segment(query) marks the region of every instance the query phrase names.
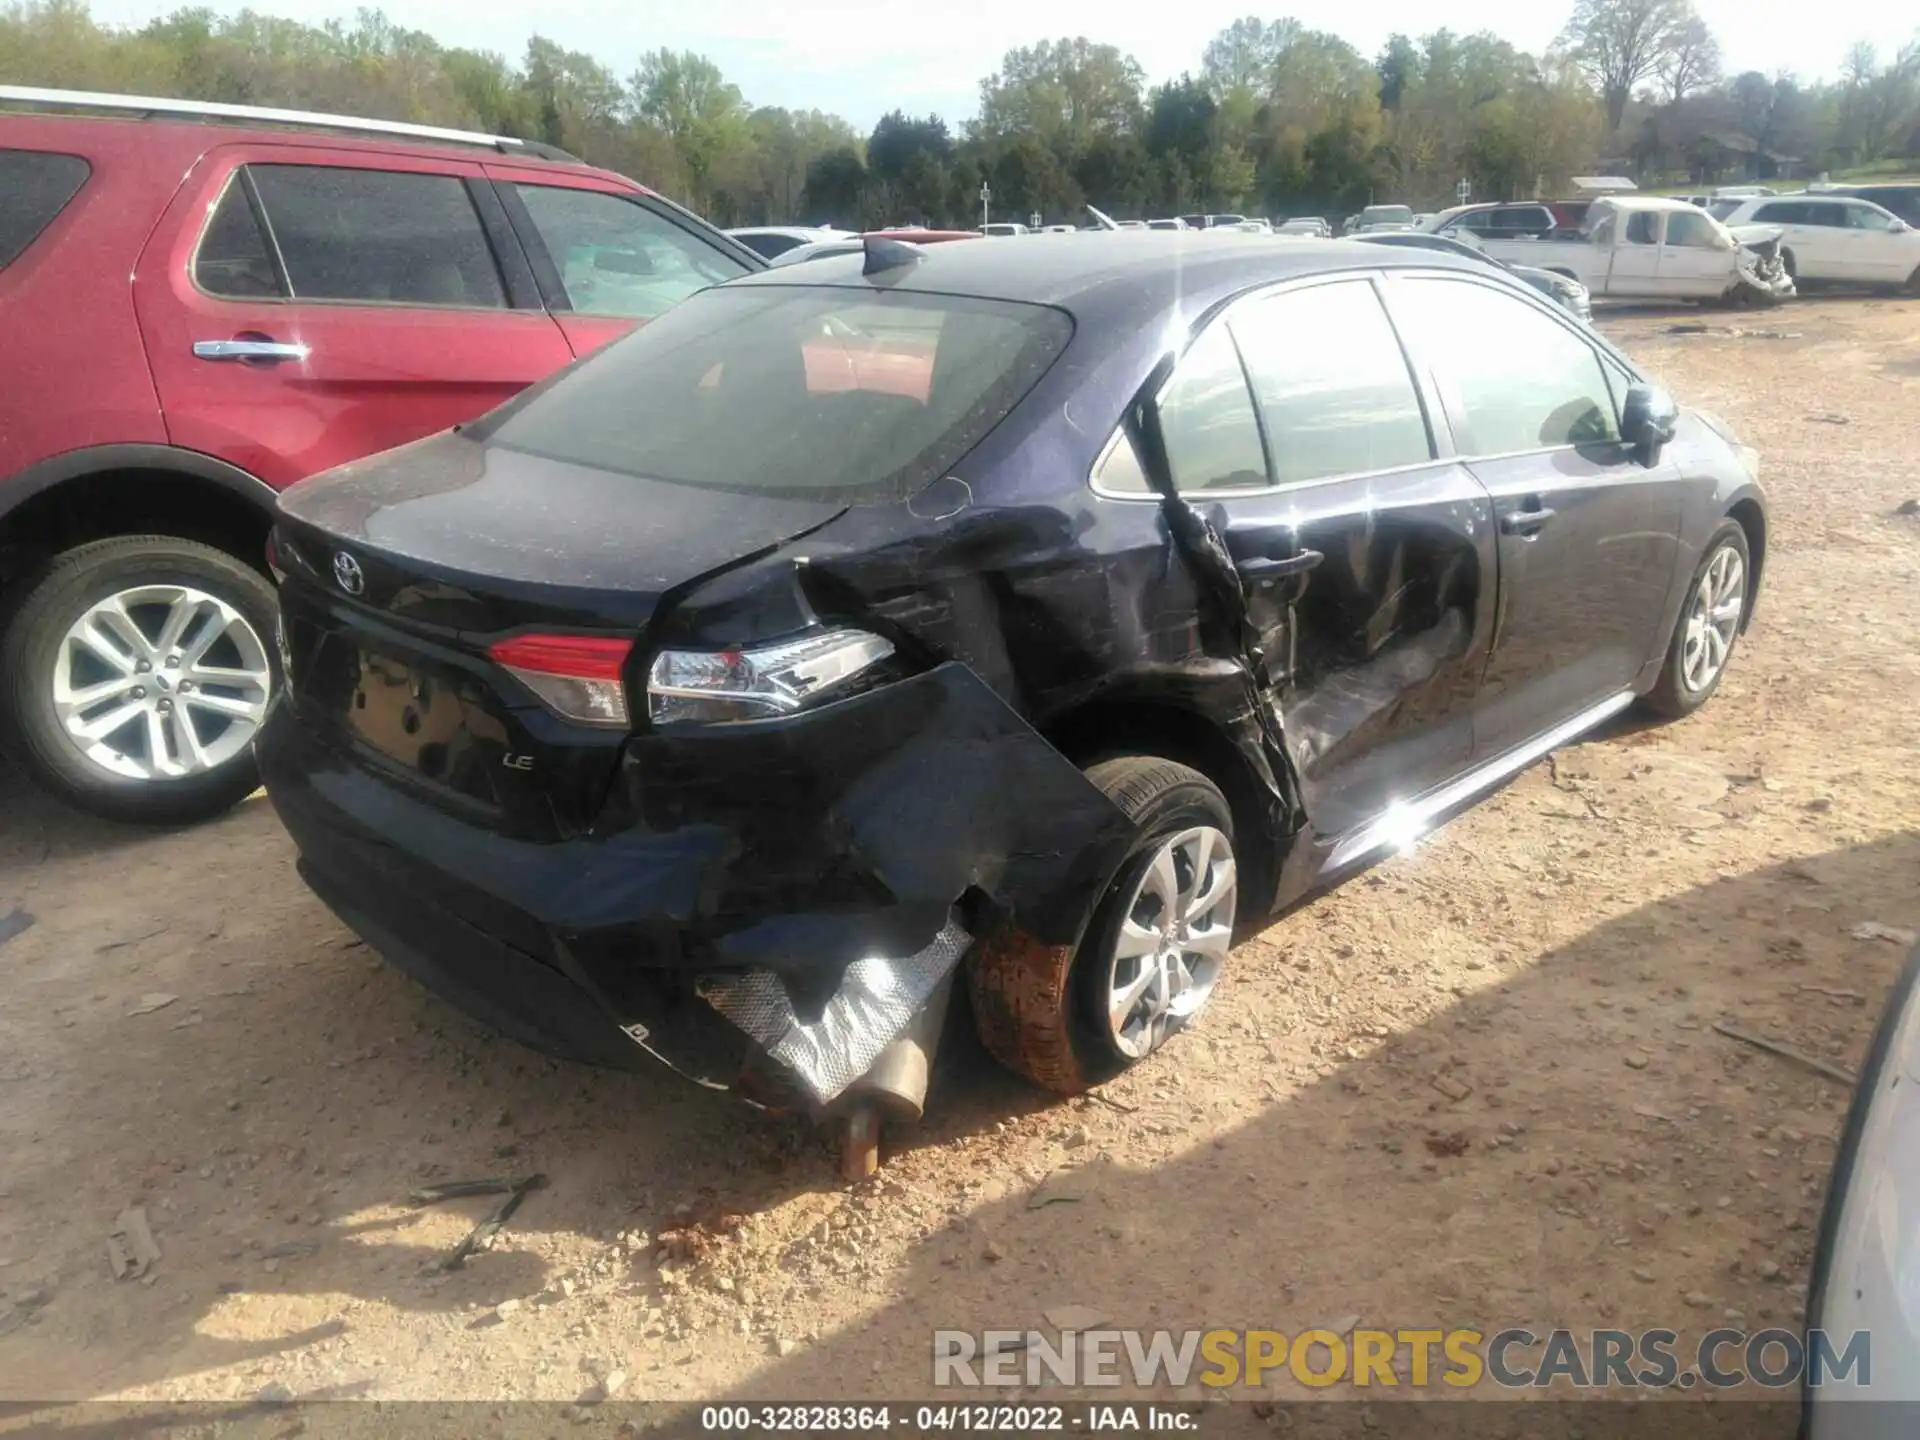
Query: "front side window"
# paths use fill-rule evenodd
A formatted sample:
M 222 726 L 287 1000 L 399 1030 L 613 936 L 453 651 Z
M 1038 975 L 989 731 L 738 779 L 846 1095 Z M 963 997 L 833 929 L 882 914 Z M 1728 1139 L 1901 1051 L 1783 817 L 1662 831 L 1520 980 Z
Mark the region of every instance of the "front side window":
M 79 156 L 0 148 L 0 271 L 13 262 L 65 208 L 90 176 L 90 165 Z
M 1184 493 L 1264 487 L 1269 483 L 1258 420 L 1232 335 L 1224 324 L 1213 324 L 1189 348 L 1157 408 L 1171 476 L 1177 489 Z
M 747 273 L 748 266 L 637 202 L 603 192 L 533 184 L 515 184 L 516 191 L 553 262 L 570 308 L 579 313 L 648 320 L 658 317 L 695 292 Z
M 504 309 L 507 301 L 495 258 L 462 179 L 450 175 L 327 166 L 264 164 L 247 166 L 294 300 Z M 223 211 L 239 187 L 230 185 Z
M 1010 413 L 1070 341 L 1073 323 L 1060 311 L 1037 305 L 936 295 L 799 285 L 707 289 L 470 427 L 474 436 L 511 449 L 611 472 L 720 491 L 870 504 L 902 500 L 950 468 Z
M 1893 217 L 1872 206 L 1863 204 L 1852 204 L 1845 207 L 1846 217 L 1849 227 L 1854 229 L 1884 232 L 1890 228 Z
M 1562 324 L 1518 297 L 1465 281 L 1421 277 L 1395 285 L 1393 311 L 1412 335 L 1420 352 L 1449 380 L 1459 411 L 1454 420 L 1463 453 L 1495 455 L 1617 440 L 1620 434 L 1612 396 L 1597 351 Z
M 1431 459 L 1429 436 L 1417 392 L 1396 337 L 1371 283 L 1348 281 L 1281 293 L 1256 301 L 1236 312 L 1229 323 L 1245 361 L 1272 457 L 1273 479 L 1282 484 L 1403 467 Z

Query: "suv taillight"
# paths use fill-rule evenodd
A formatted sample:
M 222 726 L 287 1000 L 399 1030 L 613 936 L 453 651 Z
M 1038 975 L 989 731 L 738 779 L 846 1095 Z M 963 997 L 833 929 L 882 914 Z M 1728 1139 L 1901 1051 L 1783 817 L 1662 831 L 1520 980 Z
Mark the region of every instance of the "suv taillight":
M 499 641 L 489 647 L 488 655 L 530 689 L 553 713 L 576 723 L 624 729 L 631 721 L 622 676 L 633 642 L 617 637 L 530 633 Z

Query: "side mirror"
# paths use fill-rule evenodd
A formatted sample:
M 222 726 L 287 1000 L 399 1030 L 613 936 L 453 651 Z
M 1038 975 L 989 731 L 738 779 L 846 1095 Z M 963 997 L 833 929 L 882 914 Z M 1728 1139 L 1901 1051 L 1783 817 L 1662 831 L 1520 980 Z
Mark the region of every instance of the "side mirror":
M 1637 450 L 1647 465 L 1657 464 L 1662 448 L 1674 438 L 1678 428 L 1679 407 L 1668 393 L 1655 386 L 1636 384 L 1629 387 L 1623 403 L 1621 425 L 1623 439 Z
M 1903 233 L 1913 228 L 1903 219 L 1896 217 L 1890 223 L 1888 228 L 1891 233 Z

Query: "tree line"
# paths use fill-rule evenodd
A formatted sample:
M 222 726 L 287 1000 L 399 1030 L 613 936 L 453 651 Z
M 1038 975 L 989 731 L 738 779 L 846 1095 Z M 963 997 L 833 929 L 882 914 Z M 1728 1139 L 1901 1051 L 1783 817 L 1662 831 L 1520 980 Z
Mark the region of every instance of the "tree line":
M 979 114 L 963 124 L 895 110 L 864 135 L 832 113 L 752 105 L 706 56 L 662 49 L 640 56 L 628 75 L 535 34 L 519 58 L 444 44 L 372 10 L 316 27 L 246 9 L 231 17 L 187 7 L 133 30 L 96 23 L 82 0 L 15 0 L 0 7 L 0 82 L 322 110 L 470 128 L 549 143 L 639 179 L 726 225 L 801 221 L 859 227 L 908 222 L 978 225 L 986 186 L 994 218 L 1076 220 L 1087 202 L 1124 217 L 1214 211 L 1338 217 L 1376 200 L 1431 209 L 1452 201 L 1463 179 L 1476 199 L 1555 193 L 1575 174 L 1628 169 L 1645 183 L 1749 178 L 1788 168 L 1811 173 L 1920 152 L 1920 37 L 1889 59 L 1857 44 L 1836 81 L 1804 86 L 1789 75 L 1722 74 L 1717 41 L 1686 0 L 1580 0 L 1551 51 L 1531 56 L 1491 33 L 1396 35 L 1371 59 L 1340 37 L 1288 19 L 1239 19 L 1211 39 L 1196 70 L 1151 86 L 1136 58 L 1085 37 L 1014 48 L 980 85 Z

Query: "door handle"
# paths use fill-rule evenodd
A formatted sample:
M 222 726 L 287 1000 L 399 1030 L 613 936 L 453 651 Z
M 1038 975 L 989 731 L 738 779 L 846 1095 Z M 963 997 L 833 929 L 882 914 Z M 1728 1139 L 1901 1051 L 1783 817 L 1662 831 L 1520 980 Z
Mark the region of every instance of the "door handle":
M 1272 579 L 1307 573 L 1319 566 L 1325 560 L 1322 552 L 1305 549 L 1292 555 L 1278 558 L 1256 558 L 1236 561 L 1236 569 L 1244 579 Z
M 268 340 L 232 339 L 228 340 L 202 340 L 193 343 L 192 350 L 196 358 L 211 361 L 262 361 L 305 360 L 310 352 L 309 347 L 300 343 L 285 343 Z
M 1501 517 L 1500 526 L 1503 533 L 1532 537 L 1554 517 L 1556 512 L 1548 507 L 1510 512 Z

